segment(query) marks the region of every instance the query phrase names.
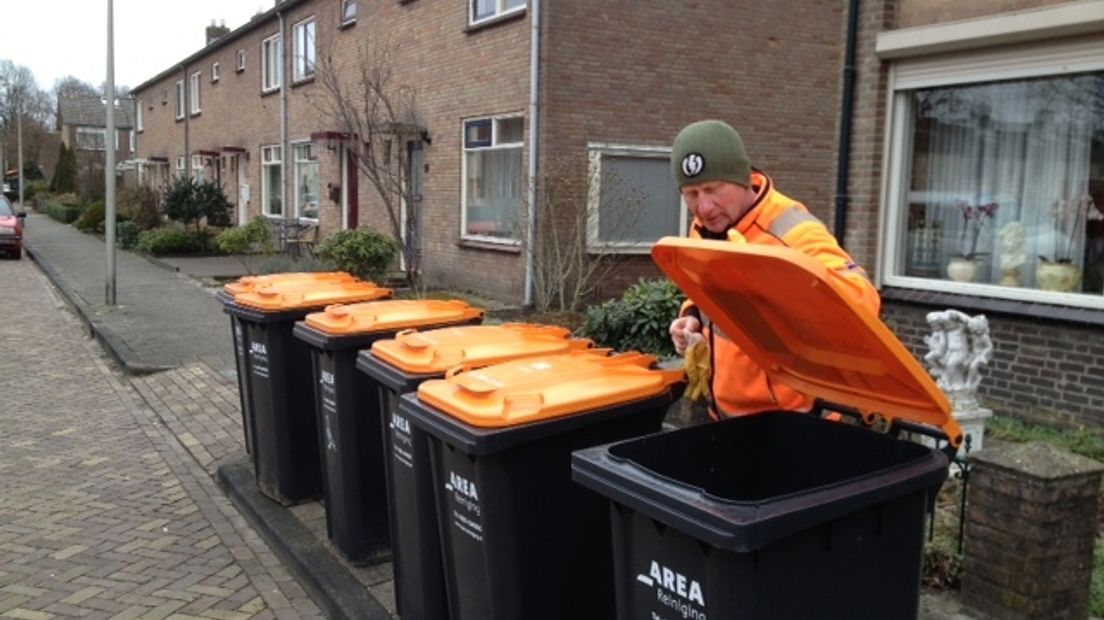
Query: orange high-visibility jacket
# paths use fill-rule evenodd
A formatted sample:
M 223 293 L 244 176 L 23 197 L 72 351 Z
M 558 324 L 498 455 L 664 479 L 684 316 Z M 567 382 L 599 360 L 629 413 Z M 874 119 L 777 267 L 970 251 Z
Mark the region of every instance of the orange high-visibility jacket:
M 865 273 L 839 245 L 827 228 L 801 204 L 775 190 L 770 177 L 753 169 L 751 183 L 758 196 L 752 208 L 724 236 L 707 231 L 696 218 L 689 236 L 696 238 L 725 238 L 738 243 L 742 242 L 790 247 L 799 250 L 821 262 L 846 283 L 852 298 L 877 316 L 881 303 L 879 295 Z M 711 356 L 711 414 L 716 418 L 730 417 L 771 410 L 808 411 L 813 404 L 809 398 L 786 386 L 770 381 L 764 371 L 688 300 L 679 315 L 693 314 L 701 320 Z

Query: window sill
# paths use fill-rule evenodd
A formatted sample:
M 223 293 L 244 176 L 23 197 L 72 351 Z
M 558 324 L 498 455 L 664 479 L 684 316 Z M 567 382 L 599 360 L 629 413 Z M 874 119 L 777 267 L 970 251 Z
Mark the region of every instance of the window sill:
M 357 21 L 355 18 L 351 20 L 345 21 L 339 24 L 339 30 L 346 30 L 356 25 Z
M 201 116 L 201 111 L 194 111 L 189 115 L 193 118 Z
M 1000 299 L 944 292 L 893 287 L 884 287 L 881 291 L 881 296 L 884 301 L 899 302 L 943 308 L 952 307 L 967 311 L 977 311 L 1014 317 L 1034 319 L 1046 322 L 1063 323 L 1084 326 L 1104 326 L 1104 311 L 1098 309 L 1073 307 L 1039 302 Z
M 502 14 L 473 23 L 469 23 L 463 31 L 467 34 L 471 34 L 489 28 L 497 26 L 523 18 L 528 13 L 528 6 L 516 9 L 509 13 Z
M 310 76 L 306 77 L 296 80 L 291 84 L 291 88 L 294 89 L 304 85 L 309 84 L 315 81 L 315 75 Z
M 269 96 L 280 92 L 280 87 L 271 88 L 266 90 L 263 88 L 260 94 L 263 97 Z
M 458 244 L 458 247 L 469 249 L 493 251 L 509 254 L 521 254 L 521 245 L 516 242 L 499 242 L 487 241 L 469 238 L 461 238 Z

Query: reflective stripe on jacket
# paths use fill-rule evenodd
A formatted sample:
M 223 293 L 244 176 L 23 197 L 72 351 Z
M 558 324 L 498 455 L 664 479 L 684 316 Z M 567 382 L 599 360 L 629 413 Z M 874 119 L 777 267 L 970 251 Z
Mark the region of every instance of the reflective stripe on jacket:
M 801 251 L 825 265 L 845 283 L 853 300 L 867 308 L 876 316 L 880 310 L 880 297 L 865 273 L 840 246 L 828 229 L 801 204 L 775 190 L 769 177 L 756 169 L 752 171 L 752 186 L 758 194 L 754 205 L 735 226 L 729 229 L 726 236 L 730 241 L 790 247 Z M 701 319 L 704 334 L 710 346 L 712 375 L 711 380 L 712 395 L 711 412 L 714 417 L 729 417 L 770 410 L 808 411 L 812 404 L 809 398 L 786 386 L 770 381 L 765 372 L 688 300 L 679 315 L 694 314 Z M 690 237 L 717 237 L 708 233 L 695 218 Z

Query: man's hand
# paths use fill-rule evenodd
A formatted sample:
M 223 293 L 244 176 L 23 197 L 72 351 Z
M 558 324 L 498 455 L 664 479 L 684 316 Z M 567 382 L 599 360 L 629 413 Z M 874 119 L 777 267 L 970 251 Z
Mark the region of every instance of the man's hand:
M 669 332 L 677 354 L 683 356 L 687 348 L 692 342 L 704 340 L 704 337 L 701 332 L 702 327 L 700 322 L 696 317 L 690 316 L 684 316 L 673 320 L 669 328 Z

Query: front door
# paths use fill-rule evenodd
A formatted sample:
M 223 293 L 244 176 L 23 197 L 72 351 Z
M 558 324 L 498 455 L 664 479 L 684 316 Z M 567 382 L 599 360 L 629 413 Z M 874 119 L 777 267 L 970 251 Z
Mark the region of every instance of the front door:
M 237 199 L 238 211 L 238 225 L 243 226 L 247 224 L 249 219 L 248 214 L 248 206 L 250 190 L 248 182 L 248 168 L 245 162 L 245 158 L 244 154 L 240 153 L 234 156 L 233 159 L 237 172 L 238 200 Z

